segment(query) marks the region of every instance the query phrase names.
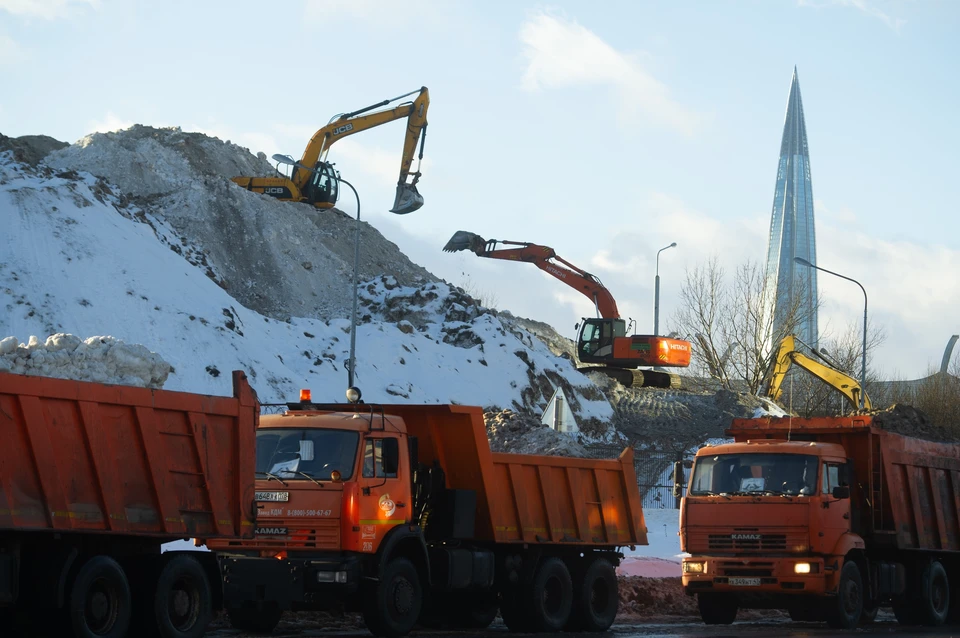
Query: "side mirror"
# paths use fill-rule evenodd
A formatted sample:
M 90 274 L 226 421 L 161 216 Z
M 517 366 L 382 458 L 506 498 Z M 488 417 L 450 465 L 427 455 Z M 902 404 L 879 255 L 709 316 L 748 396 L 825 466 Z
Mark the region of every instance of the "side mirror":
M 674 463 L 673 470 L 673 497 L 681 497 L 683 494 L 684 474 L 682 461 L 678 461 Z
M 399 466 L 399 445 L 397 439 L 389 438 L 382 439 L 382 465 L 384 473 L 388 475 L 393 475 L 397 474 Z
M 835 486 L 832 492 L 832 496 L 837 499 L 846 499 L 850 498 L 851 494 L 850 487 L 848 486 Z

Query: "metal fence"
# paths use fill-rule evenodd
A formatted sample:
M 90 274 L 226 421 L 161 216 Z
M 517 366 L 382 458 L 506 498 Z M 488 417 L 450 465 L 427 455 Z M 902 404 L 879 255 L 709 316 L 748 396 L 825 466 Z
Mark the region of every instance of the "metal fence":
M 674 463 L 681 458 L 677 452 L 634 448 L 634 465 L 643 508 L 648 509 L 680 509 L 680 499 L 673 496 L 672 474 Z M 592 445 L 586 447 L 588 454 L 591 458 L 617 458 L 624 448 L 608 445 Z

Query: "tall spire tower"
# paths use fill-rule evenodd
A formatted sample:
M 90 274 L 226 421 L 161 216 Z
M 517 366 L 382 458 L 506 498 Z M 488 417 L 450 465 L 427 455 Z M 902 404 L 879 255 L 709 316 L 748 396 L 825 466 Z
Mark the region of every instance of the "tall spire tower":
M 774 335 L 783 334 L 784 325 L 795 311 L 792 321 L 800 321 L 794 332 L 799 339 L 811 347 L 816 347 L 818 340 L 818 328 L 816 308 L 817 292 L 817 270 L 795 263 L 794 258 L 801 257 L 813 264 L 817 264 L 813 196 L 807 137 L 796 66 L 792 78 L 786 111 L 771 219 L 766 272 L 767 282 L 776 289 L 774 312 Z

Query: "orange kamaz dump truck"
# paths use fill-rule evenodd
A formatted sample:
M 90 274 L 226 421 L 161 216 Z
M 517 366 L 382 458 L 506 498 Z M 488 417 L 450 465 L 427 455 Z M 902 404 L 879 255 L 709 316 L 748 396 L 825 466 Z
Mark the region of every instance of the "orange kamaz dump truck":
M 258 513 L 254 540 L 226 539 L 207 543 L 220 557 L 225 605 L 235 628 L 267 633 L 275 627 L 283 610 L 324 609 L 336 605 L 362 612 L 368 628 L 376 635 L 402 636 L 417 624 L 475 629 L 489 626 L 499 610 L 509 628 L 516 631 L 605 630 L 613 623 L 619 603 L 616 567 L 622 557 L 619 548 L 646 544 L 646 534 L 631 449 L 625 450 L 616 461 L 491 453 L 480 408 L 455 405 L 318 405 L 305 402 L 288 404 L 284 414 L 262 416 L 257 432 L 256 493 Z
M 241 372 L 233 373 L 234 397 L 223 397 L 0 373 L 0 635 L 108 637 L 160 635 L 165 638 L 202 637 L 214 608 L 221 603 L 220 573 L 213 553 L 188 551 L 160 553 L 162 544 L 179 539 L 252 538 L 255 518 L 254 494 L 255 426 L 260 413 L 257 398 Z
M 711 624 L 732 623 L 739 608 L 786 609 L 794 620 L 824 620 L 833 627 L 850 628 L 872 620 L 880 606 L 891 605 L 899 623 L 909 625 L 939 625 L 958 617 L 960 584 L 960 445 L 930 442 L 886 431 L 874 425 L 871 415 L 846 417 L 734 419 L 727 433 L 735 438 L 733 443 L 704 447 L 697 452 L 680 517 L 681 548 L 690 555 L 682 560 L 682 583 L 687 594 L 696 595 L 703 620 Z

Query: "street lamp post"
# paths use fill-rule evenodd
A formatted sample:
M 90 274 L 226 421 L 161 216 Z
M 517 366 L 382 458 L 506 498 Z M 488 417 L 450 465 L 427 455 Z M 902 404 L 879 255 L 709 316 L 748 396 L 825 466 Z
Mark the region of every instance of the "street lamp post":
M 659 265 L 659 257 L 661 252 L 670 248 L 676 247 L 678 243 L 674 242 L 669 245 L 661 249 L 657 252 L 656 261 L 655 295 L 654 337 L 659 335 L 659 294 L 660 288 Z
M 860 384 L 859 408 L 864 410 L 865 400 L 865 385 L 866 363 L 867 333 L 867 317 L 868 303 L 867 294 L 864 287 L 857 281 L 851 278 L 812 264 L 807 260 L 800 257 L 795 257 L 794 261 L 801 265 L 819 270 L 857 284 L 862 290 L 864 297 L 863 336 L 862 345 L 861 369 Z
M 353 283 L 353 294 L 351 324 L 350 353 L 348 364 L 348 392 L 354 388 L 355 368 L 356 325 L 358 303 L 358 280 L 360 237 L 361 232 L 360 217 L 360 198 L 355 188 L 351 183 L 335 174 L 329 176 L 353 190 L 357 203 Z M 272 159 L 281 163 L 293 166 L 316 173 L 315 169 L 306 166 L 285 155 L 275 154 Z

